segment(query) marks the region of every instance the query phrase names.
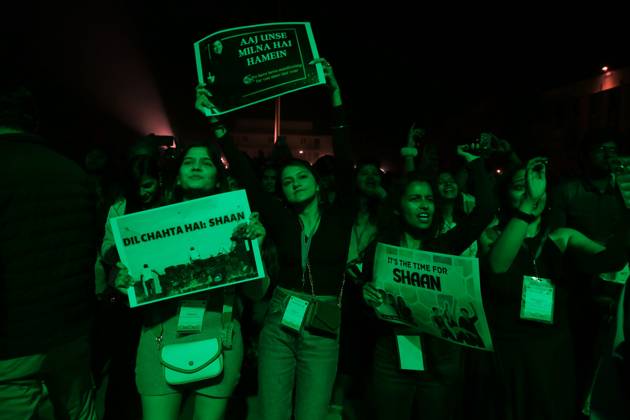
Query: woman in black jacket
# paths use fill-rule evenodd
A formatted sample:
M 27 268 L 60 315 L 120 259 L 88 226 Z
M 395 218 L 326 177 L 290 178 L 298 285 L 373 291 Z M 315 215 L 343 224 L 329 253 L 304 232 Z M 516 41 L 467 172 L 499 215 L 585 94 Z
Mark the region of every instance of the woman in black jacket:
M 338 336 L 346 261 L 355 211 L 352 205 L 352 163 L 346 142 L 347 126 L 343 116 L 341 93 L 330 65 L 326 60 L 321 59 L 332 101 L 335 123 L 333 127 L 333 147 L 337 162 L 337 199 L 330 207 L 320 206 L 318 177 L 307 161 L 292 159 L 281 168 L 279 180 L 285 204 L 265 191 L 250 165 L 234 144 L 223 125 L 215 125 L 215 135 L 219 137 L 232 171 L 247 191 L 253 207 L 259 211 L 268 234 L 277 247 L 279 268 L 274 291 L 260 337 L 259 352 L 259 394 L 261 405 L 261 417 L 266 420 L 289 419 L 293 412 L 297 420 L 321 420 L 326 417 L 337 367 L 338 353 Z M 198 91 L 197 108 L 204 113 L 212 107 L 211 95 L 201 87 Z

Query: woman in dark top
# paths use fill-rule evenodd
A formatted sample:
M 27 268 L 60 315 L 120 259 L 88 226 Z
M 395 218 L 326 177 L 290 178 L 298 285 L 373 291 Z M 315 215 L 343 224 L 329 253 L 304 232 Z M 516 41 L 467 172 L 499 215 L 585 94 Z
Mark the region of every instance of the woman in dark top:
M 502 418 L 530 420 L 545 419 L 573 419 L 578 414 L 574 386 L 575 378 L 572 348 L 568 325 L 567 313 L 568 295 L 571 279 L 563 278 L 563 253 L 578 252 L 584 255 L 577 262 L 585 272 L 597 273 L 622 268 L 624 259 L 625 228 L 607 249 L 574 230 L 566 228 L 553 229 L 545 222 L 546 192 L 545 160 L 538 158 L 529 161 L 526 166 L 507 176 L 508 182 L 505 194 L 508 221 L 500 226 L 488 229 L 481 238 L 482 251 L 486 256 L 482 265 L 483 291 L 495 349 L 495 366 L 502 394 L 496 399 L 505 403 Z
M 456 226 L 474 207 L 474 198 L 468 194 L 464 193 L 457 184 L 453 173 L 448 170 L 443 170 L 439 172 L 437 179 L 438 199 L 440 202 L 442 221 L 442 226 L 439 233 L 444 233 Z M 475 241 L 471 246 L 464 251 L 463 256 L 477 257 L 477 242 Z
M 371 419 L 448 419 L 453 417 L 458 401 L 460 376 L 462 371 L 462 347 L 437 338 L 422 334 L 421 339 L 425 370 L 420 372 L 401 370 L 396 343 L 396 335 L 418 335 L 418 333 L 380 321 L 375 329 L 378 335 L 374 356 L 372 377 L 368 394 L 368 411 L 364 417 Z M 413 249 L 459 255 L 479 237 L 491 220 L 496 209 L 491 180 L 486 172 L 483 160 L 464 151 L 461 145 L 457 151 L 468 163 L 472 176 L 477 204 L 474 210 L 454 228 L 443 234 L 438 233 L 441 225 L 439 209 L 434 198 L 437 191 L 432 180 L 415 174 L 408 175 L 402 186 L 402 194 L 394 200 L 397 217 L 392 215 L 398 226 L 387 229 L 380 229 L 380 242 Z M 369 305 L 376 306 L 384 302 L 372 284 L 368 283 L 363 288 L 363 297 Z M 369 260 L 364 264 L 365 278 L 371 280 L 373 264 Z M 370 256 L 373 261 L 374 255 L 373 249 Z
M 280 183 L 286 205 L 265 191 L 251 167 L 235 146 L 222 125 L 215 126 L 215 135 L 221 139 L 224 152 L 230 163 L 232 171 L 247 190 L 252 206 L 260 212 L 268 234 L 277 247 L 279 269 L 274 292 L 261 334 L 259 348 L 259 394 L 261 405 L 261 417 L 266 420 L 289 419 L 293 411 L 297 420 L 311 419 L 320 420 L 326 416 L 336 372 L 338 353 L 338 327 L 344 283 L 344 274 L 354 214 L 351 195 L 352 187 L 352 163 L 345 139 L 347 130 L 343 117 L 340 91 L 330 65 L 324 60 L 319 60 L 322 64 L 331 96 L 335 121 L 333 129 L 333 146 L 337 161 L 337 184 L 338 198 L 331 207 L 320 207 L 318 194 L 319 188 L 316 176 L 307 162 L 293 159 L 280 169 Z M 307 321 L 315 307 L 315 301 L 318 307 L 328 307 L 330 316 L 317 312 L 329 322 L 330 331 L 321 328 L 320 324 Z M 196 107 L 203 112 L 212 106 L 208 92 L 200 88 Z
M 95 339 L 95 360 L 101 362 L 100 355 L 104 357 L 103 362 L 107 361 L 102 372 L 106 376 L 106 414 L 108 418 L 116 418 L 125 415 L 132 417 L 140 417 L 140 399 L 135 388 L 134 378 L 135 358 L 141 327 L 141 318 L 137 310 L 131 309 L 125 304 L 118 303 L 119 294 L 107 285 L 105 272 L 110 273 L 119 259 L 110 222 L 112 218 L 159 206 L 162 200 L 161 176 L 156 158 L 148 155 L 140 155 L 130 159 L 124 180 L 124 196 L 118 198 L 110 208 L 104 228 L 104 237 L 102 241 L 101 251 L 97 257 L 96 269 L 96 294 L 102 293 L 98 311 Z M 117 340 L 110 340 L 111 335 L 116 334 Z
M 371 361 L 371 354 L 366 350 L 373 347 L 370 326 L 363 322 L 365 317 L 364 308 L 360 300 L 350 298 L 360 294 L 362 285 L 360 274 L 362 270 L 365 252 L 376 239 L 378 222 L 387 194 L 382 184 L 383 173 L 377 160 L 373 159 L 364 159 L 357 162 L 354 175 L 356 190 L 356 210 L 348 254 L 348 266 L 346 272 L 346 290 L 343 307 L 340 342 L 340 352 L 337 378 L 331 404 L 331 411 L 343 412 L 350 416 L 357 410 L 357 399 L 363 395 L 367 376 L 366 365 Z

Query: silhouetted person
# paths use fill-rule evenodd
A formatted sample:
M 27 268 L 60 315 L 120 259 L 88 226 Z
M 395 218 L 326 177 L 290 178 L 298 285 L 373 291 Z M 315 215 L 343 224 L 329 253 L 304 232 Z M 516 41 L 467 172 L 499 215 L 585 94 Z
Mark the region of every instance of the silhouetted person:
M 95 219 L 95 197 L 93 185 L 78 165 L 48 148 L 44 139 L 33 134 L 36 122 L 32 96 L 25 88 L 11 88 L 0 92 L 0 208 L 0 289 L 0 306 L 3 315 L 0 319 L 0 418 L 35 418 L 43 395 L 42 382 L 46 385 L 57 419 L 95 419 L 90 362 L 90 334 L 94 301 Z

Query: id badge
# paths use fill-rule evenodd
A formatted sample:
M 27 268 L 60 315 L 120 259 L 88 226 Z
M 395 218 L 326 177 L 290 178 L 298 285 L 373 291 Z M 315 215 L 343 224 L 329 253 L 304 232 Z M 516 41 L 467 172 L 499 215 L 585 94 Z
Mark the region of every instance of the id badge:
M 305 316 L 307 310 L 310 303 L 309 301 L 293 296 L 291 296 L 285 310 L 281 321 L 282 325 L 283 325 L 296 331 L 301 331 L 302 326 Z
M 400 367 L 402 370 L 423 371 L 424 367 L 423 355 L 420 340 L 420 336 L 414 335 L 410 336 L 402 335 L 396 335 L 400 363 Z
M 521 319 L 529 320 L 551 324 L 553 323 L 554 304 L 555 296 L 555 287 L 552 282 L 548 279 L 537 277 L 523 276 L 523 289 L 520 315 Z
M 607 273 L 603 273 L 599 275 L 600 279 L 607 281 L 622 284 L 626 284 L 627 280 L 630 275 L 630 265 L 626 264 L 622 270 L 615 272 Z
M 188 300 L 186 301 L 182 301 L 180 305 L 177 327 L 177 333 L 198 333 L 202 331 L 203 321 L 206 308 L 206 300 Z

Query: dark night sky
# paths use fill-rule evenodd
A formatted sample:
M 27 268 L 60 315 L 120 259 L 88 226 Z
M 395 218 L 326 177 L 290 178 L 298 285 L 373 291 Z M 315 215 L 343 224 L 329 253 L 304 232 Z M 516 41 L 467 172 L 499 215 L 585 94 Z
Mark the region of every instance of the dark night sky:
M 193 136 L 203 131 L 203 123 L 193 110 L 195 73 L 192 43 L 211 32 L 233 26 L 286 20 L 311 21 L 320 53 L 332 62 L 357 128 L 356 146 L 386 144 L 385 150 L 397 149 L 410 123 L 415 120 L 429 128 L 447 124 L 443 116 L 476 108 L 481 99 L 490 97 L 505 104 L 500 114 L 479 123 L 479 129 L 503 129 L 506 121 L 516 119 L 532 93 L 597 75 L 602 65 L 623 66 L 630 64 L 622 29 L 628 25 L 615 25 L 610 19 L 615 10 L 582 10 L 590 20 L 581 20 L 567 12 L 551 15 L 549 10 L 492 10 L 504 17 L 491 17 L 490 10 L 453 10 L 443 13 L 415 10 L 401 2 L 385 2 L 373 8 L 363 6 L 350 10 L 339 10 L 340 1 L 310 3 L 282 0 L 274 2 L 231 2 L 219 6 L 213 2 L 188 1 L 166 5 L 144 1 L 112 2 L 105 5 L 64 6 L 56 3 L 41 7 L 23 1 L 4 28 L 3 70 L 34 82 L 42 105 L 43 131 L 82 151 L 94 144 L 125 143 L 134 135 L 140 135 L 141 108 L 150 113 L 158 97 L 177 136 Z M 325 93 L 315 90 L 293 94 L 283 99 L 283 118 L 312 118 L 319 124 L 325 124 Z M 264 104 L 245 111 L 246 115 L 272 117 L 272 104 Z

